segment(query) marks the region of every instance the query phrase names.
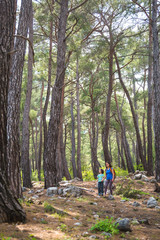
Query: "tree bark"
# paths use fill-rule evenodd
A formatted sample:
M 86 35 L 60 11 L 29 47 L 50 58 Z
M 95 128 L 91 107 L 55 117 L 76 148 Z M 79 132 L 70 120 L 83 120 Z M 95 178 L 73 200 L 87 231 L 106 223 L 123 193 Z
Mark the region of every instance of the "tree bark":
M 148 69 L 148 82 L 147 80 L 148 86 L 148 95 L 147 112 L 147 142 L 148 142 L 147 146 L 148 162 L 148 169 L 147 174 L 148 176 L 152 176 L 153 174 L 153 159 L 152 138 L 153 140 L 152 133 L 152 112 L 153 100 L 152 98 L 153 94 L 152 85 L 153 71 L 152 60 L 153 62 L 152 55 L 152 23 L 151 16 L 152 18 L 151 9 L 151 0 L 149 2 L 150 11 L 149 27 L 149 48 Z
M 155 156 L 156 154 L 155 163 L 156 179 L 159 183 L 160 181 L 160 76 L 159 57 L 159 44 L 158 37 L 157 18 L 158 8 L 157 4 L 157 0 L 153 0 L 152 3 L 152 20 L 153 40 L 153 72 L 154 92 L 154 106 L 155 120 L 154 124 L 155 132 Z
M 118 167 L 120 168 L 121 167 L 120 162 L 121 153 L 120 149 L 119 136 L 117 130 L 116 133 L 116 138 L 118 151 Z
M 41 163 L 42 147 L 42 127 L 43 115 L 42 110 L 43 112 L 42 107 L 43 96 L 44 86 L 44 82 L 42 81 L 41 97 L 40 102 L 40 126 L 39 130 L 40 134 L 39 146 L 38 157 L 38 178 L 40 182 L 41 180 Z
M 77 82 L 76 87 L 77 103 L 77 173 L 78 179 L 79 177 L 82 181 L 81 163 L 81 127 L 80 112 L 80 108 L 79 91 L 79 68 L 78 55 L 77 57 L 77 61 L 76 78 Z
M 119 78 L 121 84 L 126 95 L 129 102 L 133 118 L 134 125 L 136 133 L 137 140 L 139 153 L 140 158 L 144 168 L 144 170 L 147 170 L 146 160 L 143 153 L 143 150 L 141 138 L 138 125 L 135 112 L 134 109 L 132 101 L 128 91 L 122 79 L 121 72 L 118 60 L 116 53 L 115 51 L 114 54 L 116 62 Z
M 126 137 L 126 133 L 122 118 L 120 112 L 118 103 L 116 95 L 116 91 L 115 93 L 115 99 L 117 110 L 119 120 L 122 132 L 122 137 L 124 149 L 125 153 L 126 159 L 127 164 L 128 172 L 134 172 L 134 169 L 131 156 L 128 142 Z
M 7 136 L 8 134 L 7 143 L 7 157 L 9 169 L 8 172 L 10 182 L 13 193 L 15 196 L 20 197 L 22 196 L 20 181 L 21 180 L 20 175 L 20 155 L 19 132 L 20 108 L 20 106 L 22 77 L 24 61 L 26 46 L 26 41 L 20 36 L 27 37 L 29 22 L 29 18 L 31 9 L 31 5 L 32 1 L 30 0 L 22 0 L 18 26 L 17 35 L 20 37 L 17 37 L 15 42 L 14 49 L 16 52 L 12 57 L 11 69 L 11 73 L 9 83 L 8 98 L 7 121 Z
M 137 124 L 139 128 L 138 117 L 138 116 L 136 112 L 138 110 L 137 103 L 136 95 L 135 82 L 134 75 L 133 78 L 133 89 L 134 101 L 134 105 L 136 118 Z M 136 156 L 135 154 L 136 158 L 136 161 L 137 169 L 140 163 L 139 159 L 139 155 L 138 144 L 136 140 Z
M 25 103 L 23 115 L 22 128 L 22 149 L 21 156 L 22 170 L 23 182 L 23 186 L 26 187 L 30 188 L 32 187 L 31 178 L 30 172 L 31 172 L 30 166 L 29 153 L 29 140 L 30 136 L 29 129 L 29 117 L 31 98 L 32 90 L 33 70 L 33 53 L 30 45 L 29 44 L 28 63 L 28 75 L 27 90 Z M 32 45 L 33 47 L 33 12 L 32 5 L 30 9 L 29 29 L 29 38 Z
M 44 159 L 45 165 L 44 170 L 45 184 L 45 188 L 55 185 L 58 183 L 57 179 L 56 158 L 56 149 L 58 140 L 59 126 L 60 122 L 61 106 L 62 86 L 63 87 L 65 75 L 65 65 L 66 43 L 65 35 L 66 31 L 66 26 L 68 14 L 68 0 L 61 0 L 61 6 L 59 22 L 58 30 L 57 59 L 57 69 L 56 78 L 54 86 L 52 93 L 51 108 L 49 126 L 47 136 L 47 140 L 44 151 Z
M 113 52 L 114 54 L 113 39 L 111 31 L 110 33 L 110 45 L 109 62 L 109 84 L 107 96 L 106 109 L 106 115 L 104 131 L 104 135 L 102 143 L 103 147 L 105 162 L 111 162 L 111 159 L 108 146 L 109 136 L 110 118 L 110 111 L 111 99 L 113 84 Z
M 74 178 L 77 177 L 77 171 L 75 159 L 75 122 L 73 110 L 73 99 L 72 95 L 73 95 L 71 92 L 71 117 L 72 133 L 71 137 L 72 147 L 72 154 L 71 159 L 73 172 L 73 176 Z
M 8 172 L 7 149 L 7 113 L 8 91 L 9 77 L 10 73 L 11 61 L 11 57 L 10 53 L 12 50 L 13 42 L 13 38 L 15 18 L 15 1 L 9 0 L 5 1 L 0 1 L 0 19 L 1 23 L 0 28 L 0 57 L 1 55 L 0 62 L 0 80 L 1 78 L 0 85 L 0 223 L 5 222 L 25 222 L 26 217 L 25 213 L 22 207 L 14 196 L 9 188 L 8 184 L 10 179 L 8 179 Z
M 68 169 L 66 156 L 65 152 L 66 146 L 67 135 L 66 130 L 67 132 L 67 127 L 65 124 L 65 140 L 63 143 L 63 133 L 62 131 L 61 140 L 61 145 L 63 146 L 62 150 L 63 160 L 63 174 L 66 178 L 68 180 L 72 179 L 71 178 L 71 176 Z
M 123 153 L 124 148 L 123 143 L 123 137 L 121 132 L 121 167 L 125 170 L 126 170 L 126 166 Z

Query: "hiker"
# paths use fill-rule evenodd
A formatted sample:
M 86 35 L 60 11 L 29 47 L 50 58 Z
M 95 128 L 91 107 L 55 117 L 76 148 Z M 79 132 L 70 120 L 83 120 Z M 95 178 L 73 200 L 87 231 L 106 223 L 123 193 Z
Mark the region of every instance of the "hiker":
M 111 163 L 106 162 L 105 176 L 103 180 L 106 179 L 105 192 L 105 197 L 106 195 L 106 194 L 108 186 L 109 186 L 110 194 L 111 196 L 112 194 L 112 184 L 114 180 L 115 175 L 114 172 L 113 168 L 112 167 Z
M 99 173 L 97 177 L 98 181 L 98 194 L 99 196 L 103 196 L 103 185 L 104 171 L 103 169 L 99 169 Z

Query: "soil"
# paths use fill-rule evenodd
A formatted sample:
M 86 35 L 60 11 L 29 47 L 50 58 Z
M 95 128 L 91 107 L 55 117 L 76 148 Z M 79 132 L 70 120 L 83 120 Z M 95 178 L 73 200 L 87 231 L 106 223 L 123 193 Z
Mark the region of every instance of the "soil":
M 109 239 L 114 240 L 122 239 L 125 240 L 160 240 L 160 209 L 151 209 L 146 207 L 148 206 L 142 203 L 142 202 L 152 196 L 158 200 L 158 204 L 160 207 L 160 194 L 154 192 L 154 185 L 153 183 L 137 181 L 133 180 L 132 184 L 134 188 L 139 189 L 146 193 L 142 197 L 141 199 L 131 199 L 125 202 L 121 202 L 122 196 L 119 196 L 113 193 L 115 200 L 109 200 L 103 197 L 99 197 L 97 194 L 96 181 L 86 182 L 77 181 L 71 184 L 88 189 L 89 191 L 84 190 L 82 196 L 78 198 L 71 197 L 61 198 L 58 196 L 48 197 L 45 190 L 39 193 L 34 192 L 43 188 L 43 182 L 34 182 L 33 194 L 29 194 L 29 188 L 24 194 L 25 199 L 22 203 L 27 215 L 27 222 L 24 224 L 20 223 L 14 224 L 0 224 L 0 240 L 14 240 L 16 239 L 21 240 L 64 240 L 79 240 L 90 239 L 90 236 L 95 236 L 99 239 L 105 239 L 105 237 L 101 235 L 101 232 L 94 233 L 90 231 L 91 226 L 95 224 L 97 220 L 96 220 L 94 215 L 98 215 L 100 220 L 105 219 L 107 216 L 116 219 L 119 217 L 124 218 L 148 219 L 150 225 L 143 224 L 135 225 L 131 225 L 132 232 L 122 232 L 109 238 Z M 45 212 L 44 205 L 44 201 L 51 205 L 56 209 L 64 211 L 66 215 L 60 215 L 56 213 L 52 214 Z M 115 181 L 115 185 L 123 182 L 127 185 L 130 180 L 126 178 L 119 178 L 117 177 Z M 38 199 L 33 201 L 35 203 L 28 203 L 28 199 L 35 195 L 39 195 Z M 140 207 L 135 207 L 130 204 L 135 201 L 140 203 Z M 84 237 L 84 232 L 88 232 L 88 236 Z M 76 223 L 81 223 L 80 226 L 73 225 Z

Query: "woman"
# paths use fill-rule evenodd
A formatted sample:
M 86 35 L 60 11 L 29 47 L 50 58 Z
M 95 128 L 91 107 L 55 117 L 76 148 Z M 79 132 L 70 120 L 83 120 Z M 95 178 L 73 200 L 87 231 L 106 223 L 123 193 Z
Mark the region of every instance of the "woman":
M 106 195 L 106 194 L 108 186 L 109 186 L 110 193 L 112 196 L 112 184 L 114 180 L 114 173 L 113 169 L 111 165 L 111 163 L 106 162 L 106 167 L 104 180 L 106 178 L 105 193 L 105 197 Z

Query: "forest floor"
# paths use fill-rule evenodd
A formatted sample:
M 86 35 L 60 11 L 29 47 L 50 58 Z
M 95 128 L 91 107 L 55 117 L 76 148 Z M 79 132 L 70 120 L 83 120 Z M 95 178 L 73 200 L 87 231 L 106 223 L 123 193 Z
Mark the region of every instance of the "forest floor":
M 88 189 L 90 191 L 83 191 L 83 195 L 78 198 L 71 197 L 61 198 L 57 196 L 48 197 L 45 190 L 36 194 L 40 197 L 32 203 L 28 203 L 27 199 L 34 195 L 36 191 L 43 188 L 43 182 L 34 182 L 34 188 L 33 186 L 34 193 L 29 195 L 28 191 L 23 193 L 26 199 L 22 204 L 26 212 L 27 218 L 27 222 L 24 224 L 19 223 L 15 224 L 9 224 L 5 223 L 0 225 L 0 240 L 13 240 L 17 239 L 28 240 L 70 240 L 83 240 L 98 237 L 95 239 L 107 239 L 98 232 L 91 232 L 90 229 L 96 222 L 95 216 L 99 215 L 99 220 L 104 219 L 108 216 L 117 219 L 118 217 L 125 218 L 148 219 L 149 223 L 148 225 L 145 224 L 131 225 L 132 232 L 122 232 L 109 238 L 113 240 L 123 239 L 124 240 L 160 240 L 160 209 L 153 209 L 147 208 L 142 202 L 152 196 L 158 200 L 158 204 L 160 207 L 160 195 L 154 192 L 154 184 L 149 182 L 136 181 L 125 178 L 119 178 L 117 177 L 115 181 L 115 185 L 124 182 L 126 185 L 130 181 L 134 189 L 139 189 L 146 193 L 142 197 L 141 199 L 129 199 L 129 201 L 121 202 L 122 196 L 113 194 L 115 199 L 116 200 L 109 200 L 106 198 L 97 196 L 96 181 L 84 182 L 79 181 L 72 184 L 74 185 Z M 44 207 L 44 202 L 46 202 L 54 207 L 67 213 L 67 214 L 63 216 L 56 213 L 52 214 L 46 213 Z M 139 202 L 141 206 L 137 207 L 131 205 L 134 201 Z M 84 237 L 84 232 L 88 232 L 88 236 Z M 80 226 L 73 225 L 80 222 Z

